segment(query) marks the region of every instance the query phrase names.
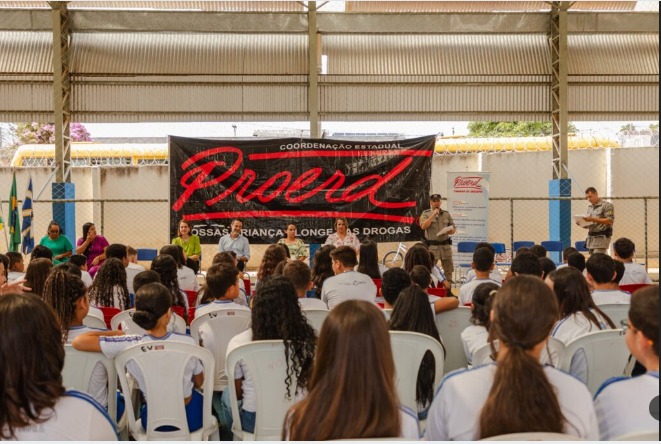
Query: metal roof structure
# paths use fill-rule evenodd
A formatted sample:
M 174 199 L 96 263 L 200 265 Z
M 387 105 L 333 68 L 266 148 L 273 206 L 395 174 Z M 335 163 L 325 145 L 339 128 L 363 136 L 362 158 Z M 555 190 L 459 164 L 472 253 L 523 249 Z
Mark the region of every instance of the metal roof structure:
M 70 38 L 71 116 L 76 122 L 202 121 L 309 121 L 312 90 L 320 121 L 415 120 L 550 120 L 551 104 L 550 3 L 537 1 L 439 2 L 344 2 L 344 11 L 334 11 L 321 2 L 312 20 L 304 2 L 178 1 L 72 1 L 67 3 Z M 621 1 L 583 2 L 571 2 L 567 17 L 567 51 L 568 113 L 570 120 L 659 120 L 659 40 L 658 3 Z M 0 121 L 53 121 L 53 13 L 47 1 L 0 1 Z M 317 49 L 311 48 L 311 34 L 316 40 Z

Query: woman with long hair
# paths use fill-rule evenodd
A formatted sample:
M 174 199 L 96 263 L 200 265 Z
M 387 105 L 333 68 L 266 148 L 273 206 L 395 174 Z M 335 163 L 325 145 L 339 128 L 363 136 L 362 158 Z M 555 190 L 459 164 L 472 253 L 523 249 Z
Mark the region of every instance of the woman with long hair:
M 73 247 L 68 238 L 61 233 L 61 229 L 59 223 L 55 221 L 51 221 L 48 226 L 46 235 L 40 240 L 39 244 L 48 248 L 53 252 L 53 262 L 55 266 L 62 262 L 66 262 L 73 253 Z
M 297 232 L 296 225 L 291 223 L 286 226 L 286 237 L 278 240 L 278 244 L 281 244 L 288 248 L 289 253 L 289 257 L 293 259 L 303 260 L 307 259 L 308 254 L 306 245 L 302 239 L 296 237 Z
M 378 252 L 377 243 L 369 239 L 367 239 L 360 244 L 359 255 L 359 263 L 356 268 L 356 271 L 367 275 L 374 279 L 381 279 L 383 273 L 389 269 L 386 266 L 379 262 L 378 257 Z
M 365 301 L 350 300 L 341 303 L 332 310 L 324 322 L 320 331 L 318 347 L 311 378 L 308 384 L 309 395 L 290 409 L 285 420 L 283 438 L 295 441 L 317 441 L 341 439 L 360 439 L 394 437 L 415 440 L 419 439 L 418 421 L 415 413 L 400 406 L 395 385 L 395 370 L 387 324 L 382 312 L 375 305 Z
M 105 237 L 97 233 L 95 225 L 90 222 L 86 222 L 82 228 L 82 237 L 77 240 L 76 254 L 80 254 L 86 256 L 87 260 L 87 265 L 88 271 L 92 277 L 95 275 L 98 268 L 106 259 L 105 252 L 106 248 L 110 245 Z
M 184 308 L 184 318 L 187 314 L 188 306 L 188 300 L 184 293 L 181 290 L 179 286 L 177 270 L 177 264 L 174 258 L 168 254 L 160 254 L 152 260 L 150 269 L 158 273 L 162 284 L 169 290 L 172 298 L 171 306 L 179 306 Z
M 73 440 L 94 441 L 117 440 L 115 428 L 111 420 L 100 405 L 86 394 L 63 388 L 61 374 L 64 364 L 65 353 L 62 342 L 62 332 L 52 309 L 35 294 L 7 294 L 0 297 L 0 345 L 0 360 L 2 367 L 0 374 L 0 439 L 35 441 L 66 441 Z
M 170 291 L 160 283 L 151 283 L 141 286 L 136 292 L 136 306 L 132 318 L 135 323 L 146 331 L 147 335 L 126 335 L 121 330 L 111 331 L 100 331 L 83 333 L 75 338 L 72 343 L 77 350 L 92 352 L 102 352 L 106 357 L 113 359 L 120 353 L 130 347 L 142 343 L 156 343 L 160 341 L 181 342 L 194 345 L 194 340 L 189 336 L 181 334 L 173 334 L 167 330 L 172 316 Z M 185 410 L 190 432 L 195 431 L 202 427 L 203 396 L 192 388 L 198 388 L 202 386 L 204 379 L 203 367 L 198 359 L 192 357 L 186 366 L 183 376 Z M 140 369 L 128 362 L 127 368 L 130 374 L 135 378 L 142 393 L 146 394 L 146 387 L 145 376 Z M 147 423 L 148 403 L 141 408 L 140 418 L 142 426 L 146 429 Z M 162 368 L 165 373 L 171 369 Z
M 31 292 L 40 296 L 42 295 L 45 283 L 53 267 L 53 264 L 51 260 L 44 258 L 37 258 L 30 261 L 25 274 L 26 286 L 32 288 Z
M 559 318 L 550 335 L 561 341 L 566 345 L 581 335 L 600 330 L 617 328 L 613 322 L 593 301 L 589 286 L 583 274 L 573 267 L 564 267 L 551 272 L 547 277 L 546 283 L 554 292 L 558 302 L 560 314 Z M 587 359 L 583 350 L 579 350 L 572 359 L 569 372 L 583 382 L 587 382 Z
M 312 280 L 314 284 L 315 297 L 319 299 L 321 298 L 321 291 L 323 286 L 323 282 L 328 278 L 335 275 L 332 265 L 332 260 L 330 253 L 336 248 L 331 245 L 324 245 L 316 251 L 313 257 L 312 276 Z
M 653 285 L 636 290 L 631 297 L 628 320 L 623 320 L 626 344 L 632 355 L 646 368 L 646 373 L 632 378 L 619 378 L 605 382 L 595 396 L 595 409 L 599 420 L 600 440 L 612 440 L 617 437 L 637 432 L 658 431 L 659 422 L 650 414 L 653 401 L 659 394 L 659 285 Z
M 273 275 L 276 267 L 279 263 L 287 259 L 285 248 L 287 247 L 282 244 L 272 244 L 267 247 L 264 254 L 257 273 L 257 282 L 260 282 Z
M 115 258 L 110 258 L 103 263 L 99 269 L 98 273 L 89 289 L 89 293 L 90 304 L 95 307 L 113 307 L 123 311 L 130 308 L 130 299 L 127 285 L 125 268 L 123 262 Z
M 500 287 L 499 284 L 486 282 L 479 285 L 474 290 L 472 299 L 471 316 L 470 321 L 471 325 L 465 328 L 460 335 L 468 363 L 472 363 L 472 356 L 480 348 L 488 343 L 490 315 L 493 298 Z
M 183 248 L 185 265 L 192 269 L 195 274 L 197 274 L 200 268 L 201 245 L 199 236 L 192 234 L 192 226 L 191 222 L 185 219 L 180 219 L 178 226 L 178 236 L 172 239 L 171 244 L 179 246 Z
M 312 366 L 316 344 L 316 337 L 313 329 L 302 312 L 299 304 L 297 295 L 292 283 L 285 276 L 273 276 L 259 283 L 256 289 L 251 312 L 251 328 L 231 339 L 227 348 L 227 354 L 237 347 L 253 341 L 283 339 L 285 346 L 285 356 L 287 363 L 286 393 L 282 394 L 290 398 L 304 392 Z M 234 376 L 237 386 L 237 398 L 242 400 L 240 419 L 243 431 L 254 433 L 256 414 L 256 396 L 255 387 L 251 372 L 247 370 L 242 360 L 235 367 Z M 230 405 L 229 390 L 224 390 L 222 397 L 223 408 L 219 419 L 223 430 L 231 430 L 233 420 Z M 292 384 L 292 379 L 296 379 L 296 385 Z
M 433 265 L 429 249 L 422 243 L 417 243 L 408 249 L 405 255 L 403 267 L 409 274 L 412 272 L 414 266 L 419 265 L 425 266 L 430 272 L 432 282 L 431 288 L 443 287 L 450 291 L 450 282 L 446 279 L 440 282 L 438 278 L 434 275 L 431 272 Z
M 200 286 L 198 282 L 196 273 L 192 269 L 187 266 L 186 257 L 183 248 L 179 245 L 171 244 L 163 246 L 159 251 L 159 254 L 168 254 L 174 258 L 177 265 L 177 270 L 178 282 L 181 290 L 198 292 L 200 290 Z
M 551 291 L 539 278 L 531 276 L 517 276 L 509 280 L 498 292 L 493 301 L 490 329 L 491 338 L 500 342 L 496 362 L 446 377 L 441 383 L 429 412 L 425 439 L 432 441 L 475 440 L 504 434 L 530 432 L 544 432 L 563 433 L 587 440 L 598 440 L 598 428 L 591 395 L 586 386 L 572 377 L 552 367 L 540 365 L 539 358 L 559 314 L 558 305 Z
M 412 285 L 401 292 L 396 302 L 389 321 L 389 327 L 391 331 L 412 331 L 430 336 L 440 342 L 445 354 L 446 350 L 442 343 L 435 321 L 434 315 L 430 309 L 428 295 L 418 285 Z M 424 356 L 418 372 L 416 388 L 416 400 L 418 404 L 418 418 L 422 420 L 426 419 L 429 407 L 433 399 L 434 391 L 434 380 L 436 369 L 436 364 L 432 353 L 427 351 Z

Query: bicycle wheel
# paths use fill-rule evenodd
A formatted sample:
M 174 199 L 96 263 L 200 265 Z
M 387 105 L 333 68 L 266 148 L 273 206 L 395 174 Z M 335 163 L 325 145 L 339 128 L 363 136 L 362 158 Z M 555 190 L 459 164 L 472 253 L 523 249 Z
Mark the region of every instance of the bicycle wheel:
M 391 268 L 400 268 L 403 263 L 403 256 L 397 251 L 390 251 L 385 254 L 382 262 L 386 267 Z

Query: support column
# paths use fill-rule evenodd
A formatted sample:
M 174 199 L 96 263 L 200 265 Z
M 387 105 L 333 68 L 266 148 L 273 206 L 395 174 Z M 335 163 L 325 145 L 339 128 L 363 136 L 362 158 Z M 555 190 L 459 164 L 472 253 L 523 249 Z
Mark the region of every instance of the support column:
M 553 179 L 549 183 L 549 197 L 571 197 L 571 181 L 568 177 L 568 78 L 567 11 L 571 2 L 563 1 L 552 1 L 549 47 L 551 56 L 551 110 L 552 132 L 552 157 Z M 571 200 L 551 200 L 549 204 L 549 240 L 557 240 L 562 242 L 565 248 L 571 245 Z M 556 263 L 561 261 L 558 253 L 552 253 L 552 258 Z
M 321 63 L 320 50 L 320 37 L 317 32 L 316 1 L 309 1 L 308 4 L 308 101 L 308 110 L 310 125 L 310 138 L 321 138 L 321 127 L 319 117 L 319 104 L 318 77 Z
M 57 221 L 60 225 L 62 233 L 71 241 L 72 245 L 76 246 L 76 239 L 75 202 L 53 202 L 52 207 L 53 220 Z M 52 195 L 53 199 L 75 199 L 75 183 L 52 183 Z

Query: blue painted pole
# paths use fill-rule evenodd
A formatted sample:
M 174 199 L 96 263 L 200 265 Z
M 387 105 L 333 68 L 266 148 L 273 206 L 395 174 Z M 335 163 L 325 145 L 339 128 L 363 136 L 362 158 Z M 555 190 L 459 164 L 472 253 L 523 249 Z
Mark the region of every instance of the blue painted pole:
M 572 222 L 571 207 L 571 200 L 549 200 L 549 240 L 561 241 L 564 249 L 571 245 L 571 226 Z M 557 179 L 549 181 L 549 197 L 571 197 L 571 179 Z M 558 263 L 562 262 L 561 253 L 551 253 L 551 259 Z

